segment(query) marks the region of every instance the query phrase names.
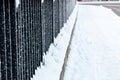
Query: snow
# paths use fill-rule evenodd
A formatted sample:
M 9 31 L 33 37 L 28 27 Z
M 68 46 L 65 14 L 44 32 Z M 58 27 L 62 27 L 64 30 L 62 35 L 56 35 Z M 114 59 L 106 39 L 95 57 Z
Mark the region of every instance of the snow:
M 64 26 L 60 31 L 60 32 L 57 37 L 54 41 L 54 43 L 50 45 L 50 47 L 48 51 L 45 53 L 48 54 L 44 56 L 44 60 L 45 64 L 44 62 L 45 65 L 42 65 L 40 68 L 39 66 L 35 72 L 35 74 L 33 78 L 30 79 L 33 80 L 59 80 L 60 75 L 64 61 L 65 54 L 67 49 L 70 38 L 71 33 L 73 28 L 73 24 L 74 25 L 77 14 L 77 6 L 75 6 L 75 8 L 71 15 L 67 21 L 64 25 Z
M 101 6 L 95 6 L 83 5 L 85 6 L 80 5 L 79 7 L 76 26 L 73 37 L 70 49 L 71 49 L 67 65 L 66 69 L 65 74 L 64 80 L 120 80 L 120 17 L 118 16 L 109 9 L 105 8 Z
M 76 15 L 78 10 L 77 20 L 75 28 L 73 35 L 72 42 L 70 46 L 70 51 L 66 68 L 64 78 L 64 80 L 120 80 L 120 17 L 114 13 L 111 9 L 108 9 L 102 6 L 79 5 L 78 5 L 77 4 L 73 12 L 67 22 L 68 23 L 65 23 L 63 28 L 61 29 L 60 33 L 55 40 L 56 41 L 52 44 L 44 57 L 44 59 L 45 65 L 43 65 L 40 67 L 38 67 L 33 78 L 30 80 L 59 80 L 60 74 L 64 60 L 65 55 L 68 45 L 72 29 L 75 22 Z

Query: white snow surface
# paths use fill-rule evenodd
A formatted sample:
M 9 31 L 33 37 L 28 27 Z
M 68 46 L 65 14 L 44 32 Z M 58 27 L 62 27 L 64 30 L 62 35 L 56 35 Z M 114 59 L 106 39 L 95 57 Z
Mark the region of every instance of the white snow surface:
M 79 4 L 78 10 L 79 8 L 78 13 L 76 26 L 73 37 L 70 49 L 70 54 L 68 60 L 67 66 L 66 68 L 64 80 L 120 80 L 120 17 L 118 16 L 110 9 L 105 8 L 101 6 L 80 5 Z
M 65 54 L 69 41 L 71 33 L 75 20 L 77 12 L 78 9 L 78 11 L 77 20 L 75 30 L 73 35 L 72 42 L 70 48 L 70 53 L 68 58 L 68 62 L 66 68 L 64 79 L 65 80 L 120 80 L 120 17 L 115 14 L 111 9 L 108 9 L 102 6 L 79 5 L 78 5 L 77 4 L 73 12 L 67 22 L 68 23 L 65 23 L 63 28 L 61 29 L 60 33 L 55 40 L 55 41 L 50 47 L 44 58 L 45 65 L 43 65 L 40 67 L 38 67 L 33 78 L 30 80 L 59 80 L 60 74 L 64 60 Z
M 50 47 L 48 51 L 47 50 L 45 57 L 44 55 L 44 59 L 45 65 L 42 65 L 40 68 L 39 66 L 35 72 L 35 74 L 31 80 L 59 80 L 60 75 L 64 61 L 65 54 L 69 43 L 70 38 L 74 23 L 75 23 L 75 21 L 77 14 L 77 9 L 78 11 L 77 6 L 76 4 L 75 8 L 67 21 L 64 25 L 65 26 L 61 29 L 59 34 L 58 35 L 56 39 L 55 37 L 54 43 L 50 45 Z

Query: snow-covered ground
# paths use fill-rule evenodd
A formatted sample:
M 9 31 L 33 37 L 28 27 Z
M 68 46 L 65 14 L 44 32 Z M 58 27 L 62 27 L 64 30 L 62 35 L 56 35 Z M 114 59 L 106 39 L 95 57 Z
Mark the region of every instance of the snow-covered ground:
M 82 6 L 80 5 L 78 9 L 78 19 L 76 25 L 75 32 L 74 30 L 74 35 L 72 40 L 71 49 L 67 65 L 66 69 L 65 76 L 64 80 L 120 80 L 120 17 L 118 16 L 109 9 L 105 8 L 101 6 L 91 6 L 87 5 Z
M 82 5 L 77 6 L 76 7 L 72 14 L 67 22 L 61 30 L 60 34 L 58 36 L 55 40 L 54 44 L 51 44 L 51 45 L 48 52 L 47 53 L 44 58 L 45 60 L 45 65 L 41 66 L 41 69 L 39 66 L 37 70 L 36 69 L 36 73 L 34 76 L 31 80 L 59 80 L 60 74 L 62 67 L 65 55 L 65 54 L 73 27 L 73 25 L 75 21 L 76 14 L 78 8 L 78 13 L 76 26 L 75 29 L 72 40 L 71 46 L 70 53 L 66 69 L 65 74 L 64 80 L 120 80 L 120 17 L 115 14 L 112 10 L 105 8 L 101 6 L 96 6 Z

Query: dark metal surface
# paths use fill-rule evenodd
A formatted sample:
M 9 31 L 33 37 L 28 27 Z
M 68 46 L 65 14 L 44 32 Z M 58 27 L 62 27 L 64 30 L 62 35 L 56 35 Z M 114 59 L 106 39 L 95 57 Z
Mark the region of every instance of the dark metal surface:
M 54 31 L 53 36 L 56 37 L 58 36 L 56 35 L 60 32 L 59 19 L 59 0 L 55 0 L 53 3 L 53 33 Z

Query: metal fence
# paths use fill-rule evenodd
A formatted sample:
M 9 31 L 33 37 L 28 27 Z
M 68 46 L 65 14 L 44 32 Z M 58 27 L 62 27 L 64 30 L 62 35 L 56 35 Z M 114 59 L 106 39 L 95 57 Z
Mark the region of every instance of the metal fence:
M 44 0 L 44 2 L 41 1 L 43 0 L 19 0 L 20 5 L 19 3 L 18 7 L 16 7 L 16 1 L 19 1 L 17 0 L 0 0 L 0 80 L 30 80 L 30 79 L 35 73 L 35 68 L 36 70 L 39 65 L 40 67 L 40 62 L 42 62 L 43 58 L 43 53 L 47 51 L 48 50 L 51 43 L 54 42 L 54 39 L 60 31 L 60 30 L 63 26 L 63 25 L 67 20 L 73 9 L 76 1 L 74 0 Z

